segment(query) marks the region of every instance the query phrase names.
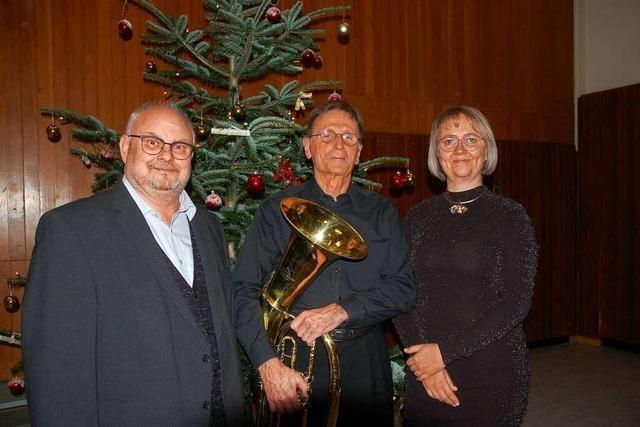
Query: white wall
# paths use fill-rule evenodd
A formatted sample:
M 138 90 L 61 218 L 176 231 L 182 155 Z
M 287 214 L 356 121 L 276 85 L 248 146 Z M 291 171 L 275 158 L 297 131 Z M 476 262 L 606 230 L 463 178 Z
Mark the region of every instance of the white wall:
M 632 84 L 640 83 L 640 0 L 574 0 L 575 40 L 575 70 L 576 98 L 583 94 L 590 93 Z

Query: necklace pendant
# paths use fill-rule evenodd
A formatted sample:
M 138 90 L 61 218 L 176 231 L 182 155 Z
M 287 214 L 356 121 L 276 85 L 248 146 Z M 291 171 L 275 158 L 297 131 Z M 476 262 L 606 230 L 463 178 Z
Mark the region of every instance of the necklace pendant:
M 465 206 L 459 203 L 455 203 L 457 204 L 453 204 L 449 209 L 452 214 L 463 214 L 467 212 L 468 210 L 469 209 Z

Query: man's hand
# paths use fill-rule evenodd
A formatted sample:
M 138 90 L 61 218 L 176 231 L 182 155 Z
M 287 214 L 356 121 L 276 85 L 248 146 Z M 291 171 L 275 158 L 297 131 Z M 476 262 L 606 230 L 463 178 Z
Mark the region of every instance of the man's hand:
M 269 405 L 271 411 L 275 413 L 288 413 L 302 409 L 299 398 L 308 399 L 308 385 L 301 373 L 294 370 L 286 366 L 277 358 L 272 358 L 263 363 L 258 369 Z
M 460 405 L 460 402 L 455 393 L 458 389 L 453 383 L 446 369 L 444 369 L 422 381 L 425 390 L 430 397 L 439 401 L 450 405 L 451 406 L 456 407 Z
M 405 353 L 413 355 L 408 359 L 407 364 L 418 380 L 422 382 L 431 376 L 443 370 L 445 367 L 438 344 L 432 343 L 425 343 L 412 346 L 405 349 Z
M 291 323 L 291 327 L 302 341 L 311 346 L 316 339 L 325 334 L 333 330 L 348 319 L 348 314 L 341 306 L 335 303 L 330 304 L 316 309 L 307 310 L 300 313 Z

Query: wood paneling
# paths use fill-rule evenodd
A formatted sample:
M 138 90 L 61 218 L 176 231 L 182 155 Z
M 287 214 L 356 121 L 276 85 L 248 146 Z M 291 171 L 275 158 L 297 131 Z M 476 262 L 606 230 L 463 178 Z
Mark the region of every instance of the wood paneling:
M 532 307 L 526 322 L 527 337 L 529 341 L 541 341 L 575 334 L 576 312 L 576 225 L 577 218 L 576 193 L 576 153 L 573 146 L 561 144 L 517 143 L 510 141 L 498 141 L 500 159 L 495 173 L 490 181 L 490 185 L 497 185 L 503 194 L 519 202 L 527 209 L 535 229 L 539 247 L 538 272 Z
M 582 96 L 579 100 L 579 152 L 578 157 L 579 179 L 578 265 L 579 313 L 578 333 L 589 337 L 604 338 L 638 346 L 640 342 L 640 182 L 638 176 L 640 129 L 640 84 Z
M 377 133 L 367 144 L 367 156 L 387 154 L 410 156 L 417 181 L 415 193 L 394 199 L 401 212 L 430 192 L 425 172 L 426 157 L 423 137 L 402 136 L 403 144 L 394 143 L 391 134 L 426 135 L 433 117 L 446 106 L 462 103 L 476 106 L 488 115 L 499 139 L 513 141 L 535 141 L 539 143 L 571 143 L 573 125 L 572 2 L 568 0 L 396 0 L 353 0 L 349 21 L 352 36 L 350 44 L 342 45 L 336 41 L 338 21 L 325 21 L 321 25 L 329 31 L 320 45 L 325 64 L 321 70 L 307 70 L 298 78 L 302 81 L 321 79 L 344 81 L 342 95 L 364 111 L 368 130 Z M 122 5 L 121 0 L 0 0 L 0 94 L 0 262 L 6 276 L 19 269 L 24 274 L 33 245 L 36 224 L 42 212 L 89 194 L 95 170 L 84 168 L 67 150 L 78 143 L 70 139 L 69 127 L 62 127 L 63 137 L 57 145 L 48 141 L 44 131 L 51 119 L 39 115 L 40 106 L 62 107 L 99 117 L 109 128 L 122 129 L 130 111 L 144 101 L 162 98 L 163 88 L 146 83 L 141 78 L 146 60 L 139 38 L 150 16 L 130 5 L 127 15 L 134 27 L 134 38 L 127 43 L 119 39 L 116 28 Z M 190 17 L 190 28 L 201 26 L 204 20 L 200 0 L 154 0 L 160 9 Z M 306 10 L 337 4 L 329 0 L 306 0 Z M 264 84 L 263 80 L 244 85 L 243 96 L 255 94 Z M 0 346 L 0 363 L 11 363 L 20 357 L 12 350 L 9 362 Z M 16 321 L 0 316 L 0 327 L 19 327 Z M 289 8 L 294 0 L 280 0 L 279 7 Z M 272 76 L 270 82 L 283 83 L 288 77 Z M 323 102 L 327 94 L 316 94 L 316 101 Z M 0 365 L 0 379 L 7 373 Z M 389 172 L 381 178 L 388 184 Z

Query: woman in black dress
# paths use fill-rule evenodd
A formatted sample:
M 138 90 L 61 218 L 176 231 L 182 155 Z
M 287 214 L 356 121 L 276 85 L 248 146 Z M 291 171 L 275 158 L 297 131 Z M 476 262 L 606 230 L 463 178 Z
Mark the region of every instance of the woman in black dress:
M 447 110 L 435 120 L 431 132 L 428 163 L 430 172 L 446 182 L 447 190 L 441 195 L 422 201 L 411 209 L 406 220 L 406 230 L 410 248 L 410 258 L 417 282 L 417 305 L 411 313 L 396 319 L 395 324 L 408 357 L 407 385 L 404 417 L 406 426 L 496 426 L 521 424 L 526 407 L 529 379 L 528 354 L 522 324 L 530 307 L 537 262 L 537 246 L 532 226 L 524 208 L 516 202 L 489 191 L 482 183 L 482 175 L 490 175 L 497 165 L 497 148 L 492 131 L 485 117 L 476 109 L 462 106 Z

